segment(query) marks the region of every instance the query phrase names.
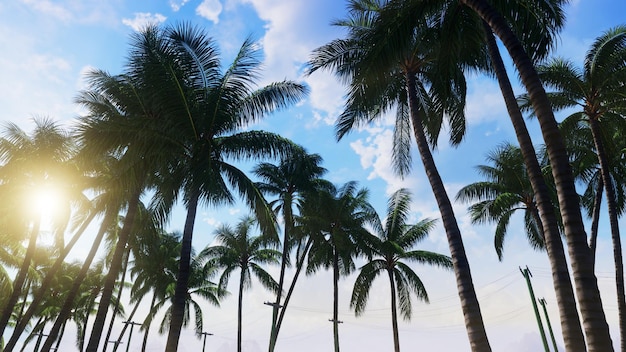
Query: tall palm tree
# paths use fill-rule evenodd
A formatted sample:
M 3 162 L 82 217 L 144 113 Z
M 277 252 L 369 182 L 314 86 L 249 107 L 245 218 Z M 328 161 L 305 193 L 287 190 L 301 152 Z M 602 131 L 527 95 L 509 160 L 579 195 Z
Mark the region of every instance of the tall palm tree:
M 302 219 L 302 224 L 309 229 L 312 242 L 309 252 L 307 267 L 307 274 L 313 274 L 321 268 L 331 269 L 333 273 L 333 316 L 331 320 L 333 324 L 334 351 L 339 352 L 339 318 L 338 314 L 339 294 L 339 279 L 355 270 L 354 257 L 368 253 L 365 242 L 369 234 L 366 226 L 374 220 L 376 213 L 369 203 L 369 191 L 364 188 L 359 189 L 356 182 L 349 182 L 338 188 L 324 190 L 309 198 L 304 205 L 306 217 Z
M 411 293 L 414 293 L 417 298 L 428 302 L 428 296 L 423 283 L 419 277 L 406 262 L 413 262 L 432 265 L 447 268 L 452 268 L 452 261 L 448 256 L 428 251 L 412 249 L 416 243 L 426 238 L 434 224 L 434 220 L 423 220 L 413 225 L 407 223 L 410 212 L 410 193 L 405 189 L 401 189 L 393 193 L 388 202 L 386 220 L 377 219 L 374 223 L 377 235 L 372 237 L 370 246 L 374 258 L 361 267 L 353 289 L 350 305 L 358 316 L 364 313 L 372 284 L 375 278 L 386 271 L 390 284 L 391 300 L 392 328 L 394 340 L 394 352 L 400 352 L 400 346 L 398 329 L 397 312 L 398 306 L 404 319 L 409 320 L 412 314 Z
M 476 351 L 490 350 L 461 235 L 452 206 L 433 158 L 430 148 L 435 147 L 445 118 L 451 134 L 450 141 L 454 144 L 459 144 L 465 132 L 464 108 L 466 88 L 462 68 L 470 64 L 480 67 L 481 51 L 474 51 L 472 47 L 444 48 L 446 42 L 438 28 L 433 27 L 432 16 L 415 16 L 408 36 L 394 38 L 376 37 L 377 30 L 382 32 L 397 19 L 393 16 L 384 17 L 378 16 L 381 9 L 379 1 L 350 1 L 353 17 L 340 24 L 348 26 L 349 32 L 348 39 L 334 41 L 316 50 L 310 63 L 312 71 L 323 68 L 334 70 L 340 78 L 349 83 L 349 90 L 345 109 L 336 122 L 337 135 L 339 140 L 353 129 L 382 116 L 392 108 L 396 109 L 393 156 L 395 170 L 403 176 L 410 168 L 411 131 L 415 139 L 424 168 L 438 205 L 446 232 L 456 275 L 457 286 L 471 346 Z
M 238 308 L 237 351 L 242 352 L 242 322 L 243 292 L 251 287 L 253 274 L 265 288 L 276 293 L 279 285 L 261 265 L 268 264 L 278 264 L 281 252 L 277 250 L 264 247 L 269 239 L 263 236 L 250 237 L 255 224 L 255 218 L 248 216 L 241 219 L 234 229 L 228 225 L 223 225 L 216 230 L 215 235 L 219 244 L 207 247 L 200 253 L 200 257 L 207 259 L 209 268 L 215 266 L 224 270 L 220 278 L 219 287 L 225 291 L 233 271 L 239 270 Z
M 17 231 L 14 235 L 21 240 L 28 239 L 28 245 L 19 269 L 13 281 L 12 291 L 9 297 L 1 308 L 0 323 L 0 336 L 2 336 L 16 304 L 21 294 L 36 247 L 41 221 L 42 214 L 33 214 L 31 210 L 37 192 L 42 192 L 48 187 L 64 189 L 65 182 L 71 180 L 74 175 L 70 161 L 74 151 L 73 141 L 67 132 L 62 129 L 57 123 L 49 119 L 34 119 L 35 126 L 30 135 L 15 124 L 10 123 L 6 124 L 0 141 L 0 193 L 11 197 L 17 205 L 9 214 L 16 219 L 11 220 L 11 225 L 17 225 L 8 229 Z M 69 195 L 59 193 L 59 208 L 66 209 L 65 200 Z M 56 237 L 63 237 L 63 231 L 59 231 Z
M 489 26 L 507 50 L 519 74 L 539 123 L 549 159 L 554 180 L 556 185 L 560 209 L 576 290 L 589 350 L 598 351 L 612 351 L 613 347 L 592 263 L 581 212 L 580 204 L 565 144 L 554 115 L 550 101 L 535 68 L 534 62 L 520 40 L 521 35 L 515 33 L 503 15 L 508 12 L 507 3 L 500 3 L 504 8 L 495 8 L 490 2 L 483 0 L 461 0 L 461 2 L 477 13 Z M 580 345 L 580 338 L 573 337 Z
M 316 185 L 320 183 L 320 178 L 327 170 L 320 166 L 322 159 L 318 154 L 309 154 L 303 150 L 289 155 L 281 160 L 279 164 L 263 163 L 256 166 L 253 173 L 262 180 L 256 184 L 261 193 L 277 197 L 269 203 L 275 212 L 283 214 L 283 231 L 281 264 L 276 299 L 273 305 L 272 326 L 270 335 L 269 352 L 274 350 L 280 326 L 278 318 L 286 310 L 288 302 L 281 302 L 285 280 L 286 267 L 290 262 L 291 251 L 297 243 L 293 232 L 294 224 L 294 205 L 300 204 L 305 193 L 313 191 Z M 298 270 L 291 281 L 293 286 L 297 278 Z M 302 265 L 304 261 L 296 259 L 296 264 Z
M 593 140 L 606 197 L 614 254 L 618 306 L 622 351 L 626 350 L 626 302 L 620 233 L 618 224 L 619 210 L 616 201 L 616 193 L 614 180 L 611 174 L 612 167 L 610 161 L 612 132 L 615 128 L 624 129 L 624 115 L 626 111 L 626 100 L 624 96 L 626 77 L 626 26 L 620 26 L 609 30 L 595 40 L 587 54 L 581 71 L 571 61 L 557 58 L 537 67 L 539 77 L 548 88 L 554 90 L 547 93 L 554 110 L 560 110 L 572 107 L 582 108 L 565 119 L 564 124 L 582 123 L 589 127 Z M 521 97 L 525 107 L 531 110 L 529 95 Z
M 234 197 L 230 189 L 235 189 L 249 206 L 253 208 L 265 232 L 275 231 L 272 212 L 251 180 L 230 162 L 278 156 L 294 146 L 291 142 L 275 134 L 259 131 L 241 131 L 245 126 L 279 109 L 287 107 L 303 98 L 306 92 L 305 86 L 290 81 L 276 82 L 260 88 L 254 87 L 259 75 L 260 59 L 253 40 L 246 40 L 232 63 L 223 71 L 216 46 L 205 31 L 187 24 L 166 28 L 148 27 L 135 36 L 128 66 L 128 75 L 138 82 L 141 90 L 149 93 L 151 98 L 148 102 L 155 109 L 150 116 L 141 116 L 129 130 L 142 134 L 144 130 L 151 132 L 150 144 L 163 146 L 162 165 L 155 170 L 160 183 L 156 190 L 153 205 L 164 221 L 175 203 L 180 199 L 187 211 L 184 227 L 176 292 L 166 351 L 177 350 L 184 310 L 184 300 L 187 290 L 193 229 L 198 206 L 202 203 L 217 205 L 234 202 Z
M 488 154 L 487 159 L 491 165 L 481 165 L 476 168 L 486 180 L 473 183 L 462 188 L 458 192 L 455 199 L 466 202 L 476 202 L 469 207 L 469 210 L 473 223 L 496 222 L 496 227 L 494 241 L 494 245 L 499 259 L 502 260 L 504 243 L 511 217 L 519 210 L 523 210 L 525 228 L 529 244 L 536 249 L 545 249 L 545 234 L 536 203 L 533 190 L 524 163 L 520 148 L 509 143 L 505 143 Z

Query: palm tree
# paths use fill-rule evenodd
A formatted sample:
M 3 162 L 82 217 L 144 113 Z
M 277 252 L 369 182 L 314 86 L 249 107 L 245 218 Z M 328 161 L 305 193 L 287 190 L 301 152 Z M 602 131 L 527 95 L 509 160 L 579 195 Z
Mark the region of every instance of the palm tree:
M 16 201 L 16 206 L 9 214 L 15 218 L 9 221 L 11 226 L 8 231 L 15 230 L 14 235 L 21 239 L 28 238 L 28 245 L 20 267 L 13 281 L 12 292 L 1 309 L 0 322 L 0 336 L 2 336 L 16 304 L 21 294 L 31 262 L 36 250 L 36 245 L 39 234 L 42 214 L 34 214 L 30 211 L 37 192 L 42 192 L 48 187 L 53 188 L 57 182 L 60 188 L 64 188 L 64 181 L 71 180 L 74 175 L 71 171 L 70 161 L 74 150 L 73 142 L 70 136 L 53 121 L 49 119 L 34 119 L 35 127 L 30 136 L 15 124 L 9 123 L 5 125 L 5 130 L 0 141 L 0 193 L 7 196 Z M 65 209 L 65 198 L 69 195 L 59 194 L 59 208 Z M 63 231 L 57 231 L 57 237 L 63 237 Z M 62 216 L 63 221 L 68 218 Z
M 539 77 L 546 86 L 554 90 L 547 93 L 554 110 L 560 110 L 572 107 L 580 107 L 581 110 L 570 115 L 563 123 L 567 125 L 582 123 L 590 128 L 599 165 L 607 203 L 613 246 L 616 275 L 617 296 L 622 350 L 626 350 L 626 302 L 620 233 L 618 224 L 619 210 L 616 201 L 615 181 L 611 175 L 610 155 L 611 151 L 611 130 L 624 128 L 624 114 L 626 110 L 626 99 L 624 95 L 626 76 L 626 26 L 620 26 L 609 30 L 595 40 L 586 56 L 583 70 L 579 70 L 572 62 L 558 58 L 538 67 Z M 529 95 L 521 97 L 525 108 L 531 110 Z
M 438 205 L 446 232 L 456 275 L 458 289 L 469 338 L 473 349 L 479 351 L 490 350 L 461 235 L 450 201 L 434 161 L 430 148 L 435 146 L 445 118 L 451 132 L 450 141 L 457 145 L 462 139 L 465 129 L 463 109 L 465 102 L 465 80 L 461 69 L 468 64 L 479 65 L 480 54 L 468 48 L 443 48 L 446 41 L 437 28 L 432 27 L 432 16 L 414 16 L 410 34 L 392 42 L 388 37 L 375 38 L 376 29 L 386 33 L 386 28 L 396 20 L 395 16 L 383 17 L 377 15 L 380 11 L 380 4 L 359 0 L 349 2 L 353 7 L 353 17 L 339 24 L 348 25 L 349 39 L 337 40 L 315 50 L 311 64 L 311 72 L 321 68 L 333 69 L 341 79 L 349 83 L 349 91 L 344 111 L 335 123 L 339 140 L 353 129 L 382 116 L 392 108 L 396 108 L 393 155 L 395 170 L 402 175 L 410 170 L 411 161 L 409 149 L 411 144 L 411 127 L 424 168 Z M 458 53 L 464 54 L 452 65 L 449 60 Z
M 494 244 L 499 260 L 502 260 L 505 237 L 511 217 L 519 210 L 523 210 L 524 216 L 524 222 L 529 244 L 536 249 L 545 249 L 545 234 L 536 203 L 533 189 L 526 170 L 520 148 L 509 143 L 505 143 L 486 156 L 491 165 L 481 165 L 476 168 L 486 180 L 473 183 L 460 189 L 455 199 L 466 202 L 476 202 L 469 207 L 469 210 L 473 223 L 496 222 Z
M 283 231 L 281 265 L 276 300 L 273 305 L 272 326 L 269 345 L 269 352 L 274 350 L 280 326 L 278 318 L 287 308 L 287 301 L 281 304 L 281 300 L 285 283 L 285 270 L 290 261 L 290 253 L 296 244 L 294 230 L 294 211 L 293 206 L 300 204 L 305 193 L 310 192 L 321 182 L 319 178 L 328 170 L 320 166 L 322 159 L 318 154 L 307 154 L 305 150 L 289 155 L 281 160 L 279 164 L 264 163 L 258 164 L 252 172 L 263 181 L 257 182 L 258 190 L 267 195 L 276 196 L 275 200 L 269 203 L 276 213 L 281 212 L 283 216 Z M 292 285 L 296 284 L 298 269 L 292 280 Z M 302 265 L 303 261 L 296 258 L 296 263 Z
M 223 225 L 215 231 L 216 239 L 220 244 L 207 247 L 200 253 L 200 257 L 207 259 L 209 267 L 216 267 L 224 269 L 219 282 L 219 288 L 226 290 L 232 272 L 240 269 L 238 296 L 238 320 L 237 351 L 241 352 L 242 344 L 242 322 L 243 292 L 251 287 L 252 274 L 256 277 L 265 288 L 276 293 L 278 289 L 278 284 L 266 270 L 262 268 L 261 264 L 278 264 L 281 253 L 277 250 L 264 247 L 269 239 L 264 236 L 250 237 L 255 222 L 254 218 L 248 216 L 241 219 L 234 229 L 228 225 Z
M 158 251 L 159 256 L 149 258 L 152 264 L 157 258 L 165 260 L 157 266 L 163 269 L 160 274 L 155 272 L 154 269 L 148 269 L 154 273 L 148 275 L 154 279 L 160 280 L 158 282 L 146 283 L 152 286 L 154 291 L 153 302 L 149 313 L 141 326 L 145 332 L 142 350 L 145 350 L 149 326 L 156 315 L 163 307 L 169 305 L 162 320 L 158 331 L 162 334 L 166 331 L 170 323 L 176 284 L 177 262 L 181 244 L 181 233 L 163 234 Z M 193 253 L 191 263 L 191 271 L 188 289 L 185 299 L 185 310 L 183 326 L 189 325 L 192 311 L 194 319 L 194 330 L 197 336 L 201 336 L 203 329 L 203 316 L 201 307 L 196 297 L 202 298 L 219 307 L 219 300 L 229 293 L 218 285 L 208 280 L 217 274 L 218 268 L 204 262 L 203 256 Z
M 168 287 L 172 288 L 176 278 L 177 259 L 180 252 L 180 234 L 176 233 L 159 232 L 152 240 L 142 242 L 133 255 L 134 259 L 131 264 L 130 274 L 132 278 L 131 295 L 131 302 L 135 302 L 138 305 L 145 296 L 152 291 L 152 295 L 150 307 L 154 307 L 156 303 L 165 299 L 168 295 Z M 145 331 L 142 346 L 142 352 L 146 347 L 150 327 L 152 320 L 150 314 L 142 324 L 141 329 Z M 124 333 L 124 329 L 120 335 L 119 341 Z
M 245 126 L 278 109 L 285 108 L 303 98 L 306 92 L 305 86 L 288 81 L 278 82 L 256 89 L 254 85 L 258 77 L 260 61 L 254 41 L 246 40 L 230 66 L 223 73 L 216 45 L 205 32 L 188 24 L 163 29 L 156 27 L 148 27 L 135 36 L 128 66 L 128 76 L 139 83 L 139 89 L 150 94 L 149 106 L 156 109 L 149 115 L 136 118 L 128 130 L 140 134 L 147 130 L 151 133 L 150 144 L 162 146 L 162 164 L 155 170 L 159 185 L 155 193 L 153 207 L 165 222 L 172 207 L 180 198 L 187 211 L 183 234 L 177 285 L 166 351 L 176 351 L 184 312 L 184 300 L 187 290 L 193 230 L 198 204 L 220 205 L 234 202 L 234 197 L 229 186 L 237 191 L 248 205 L 253 208 L 265 232 L 275 231 L 272 213 L 252 181 L 229 161 L 249 160 L 278 156 L 293 148 L 293 143 L 275 134 L 259 131 L 241 131 Z
M 503 15 L 511 9 L 508 3 L 501 3 L 504 8 L 495 8 L 486 0 L 463 0 L 460 2 L 477 13 L 480 18 L 485 21 L 507 50 L 528 93 L 528 98 L 538 119 L 558 194 L 560 211 L 562 218 L 577 295 L 586 335 L 588 349 L 596 351 L 612 351 L 613 349 L 608 327 L 605 316 L 587 242 L 579 201 L 565 144 L 554 115 L 550 101 L 535 68 L 534 63 L 520 40 L 521 35 L 515 33 Z M 580 339 L 575 336 L 571 336 L 577 342 L 578 350 L 582 347 Z M 562 314 L 562 322 L 566 320 Z M 566 345 L 570 342 L 566 337 Z
M 338 188 L 323 190 L 316 195 L 309 197 L 303 208 L 303 213 L 307 215 L 302 220 L 302 225 L 308 228 L 312 241 L 308 257 L 307 274 L 313 274 L 321 268 L 331 269 L 333 273 L 333 316 L 331 320 L 333 323 L 334 351 L 339 352 L 339 320 L 338 313 L 339 293 L 338 284 L 341 275 L 347 275 L 355 270 L 354 257 L 368 253 L 365 241 L 369 234 L 366 226 L 375 218 L 375 211 L 368 202 L 369 192 L 366 188 L 357 189 L 357 182 L 349 182 Z
M 405 189 L 400 189 L 391 196 L 388 203 L 387 215 L 383 225 L 383 220 L 377 219 L 374 223 L 378 237 L 372 236 L 371 250 L 375 258 L 369 261 L 361 267 L 353 289 L 350 305 L 358 316 L 364 313 L 372 284 L 375 278 L 386 271 L 389 277 L 391 297 L 392 326 L 394 341 L 394 351 L 399 352 L 400 346 L 398 330 L 397 312 L 398 306 L 404 319 L 409 320 L 412 314 L 411 299 L 411 292 L 418 298 L 428 303 L 428 295 L 421 279 L 406 262 L 413 262 L 438 266 L 445 268 L 452 268 L 452 261 L 448 256 L 428 251 L 412 249 L 416 244 L 427 237 L 434 224 L 434 220 L 423 220 L 413 225 L 407 223 L 410 210 L 410 193 Z

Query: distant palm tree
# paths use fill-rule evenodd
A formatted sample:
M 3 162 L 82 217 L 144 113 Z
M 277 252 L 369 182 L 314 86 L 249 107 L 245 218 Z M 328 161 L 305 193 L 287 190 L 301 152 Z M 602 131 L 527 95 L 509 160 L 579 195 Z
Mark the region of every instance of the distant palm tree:
M 389 198 L 386 220 L 376 219 L 374 227 L 377 235 L 370 238 L 370 248 L 374 258 L 361 267 L 353 289 L 350 305 L 358 316 L 364 313 L 372 284 L 375 278 L 386 271 L 390 282 L 391 298 L 392 327 L 395 352 L 400 351 L 397 315 L 398 307 L 405 320 L 409 320 L 412 314 L 411 299 L 411 292 L 418 298 L 428 303 L 428 295 L 421 279 L 406 262 L 412 262 L 437 266 L 450 269 L 452 265 L 451 257 L 428 251 L 412 249 L 416 244 L 427 237 L 434 224 L 434 220 L 423 220 L 413 225 L 407 223 L 410 212 L 410 193 L 405 189 L 400 189 Z
M 540 218 L 533 190 L 526 169 L 520 148 L 506 142 L 488 154 L 487 159 L 490 165 L 478 165 L 477 170 L 484 177 L 483 181 L 475 182 L 460 189 L 457 194 L 456 199 L 465 202 L 476 202 L 469 207 L 472 223 L 496 222 L 494 241 L 495 249 L 499 259 L 502 260 L 504 244 L 511 217 L 518 211 L 523 210 L 524 214 L 524 225 L 529 243 L 534 249 L 545 249 L 545 237 L 543 225 Z M 545 167 L 547 163 L 545 159 L 542 163 Z
M 156 293 L 157 300 L 151 305 L 151 309 L 142 326 L 146 331 L 144 338 L 144 348 L 149 327 L 158 312 L 167 307 L 158 331 L 162 334 L 168 330 L 171 322 L 176 283 L 176 275 L 178 267 L 178 256 L 180 255 L 181 237 L 180 233 L 167 234 L 158 250 L 162 252 L 160 257 L 164 262 L 158 265 L 164 269 L 159 277 L 152 277 L 161 281 L 151 283 Z M 216 306 L 219 306 L 219 300 L 227 294 L 226 290 L 209 280 L 217 274 L 217 267 L 205 263 L 202 256 L 192 252 L 190 278 L 187 292 L 185 296 L 185 306 L 183 326 L 187 326 L 191 321 L 192 315 L 194 319 L 194 331 L 199 338 L 203 330 L 204 321 L 201 306 L 196 298 L 201 298 Z M 161 255 L 171 253 L 176 249 L 175 257 L 165 258 Z M 173 245 L 173 248 L 167 248 L 163 245 Z M 159 257 L 150 257 L 151 261 Z
M 35 127 L 30 135 L 13 123 L 6 124 L 0 140 L 0 196 L 14 206 L 1 218 L 4 230 L 12 234 L 19 242 L 28 238 L 28 245 L 19 269 L 12 283 L 12 292 L 0 310 L 0 336 L 2 336 L 24 287 L 30 265 L 36 250 L 37 239 L 39 235 L 42 214 L 32 214 L 35 192 L 42 192 L 47 187 L 70 190 L 66 183 L 74 176 L 70 162 L 75 150 L 74 142 L 68 133 L 51 119 L 34 119 Z M 60 247 L 67 222 L 69 211 L 62 211 L 56 237 Z M 61 210 L 69 209 L 69 194 L 60 193 L 57 206 Z
M 294 206 L 299 207 L 305 194 L 314 190 L 316 186 L 322 182 L 320 178 L 327 170 L 320 166 L 322 159 L 318 154 L 308 154 L 303 150 L 289 155 L 282 159 L 278 165 L 267 163 L 261 163 L 254 168 L 253 173 L 261 179 L 256 185 L 263 194 L 277 197 L 269 203 L 275 212 L 283 214 L 283 231 L 281 265 L 278 283 L 278 288 L 275 301 L 273 306 L 272 325 L 270 336 L 269 348 L 270 352 L 274 350 L 280 326 L 279 312 L 283 316 L 289 301 L 281 302 L 285 280 L 285 274 L 286 268 L 290 261 L 291 252 L 298 242 L 294 233 Z M 293 286 L 297 278 L 298 270 L 291 283 Z M 296 264 L 302 265 L 303 261 L 296 258 Z
M 235 228 L 225 225 L 220 226 L 215 233 L 218 244 L 204 248 L 199 256 L 207 261 L 209 267 L 223 268 L 223 272 L 220 277 L 219 286 L 222 290 L 226 290 L 232 272 L 239 270 L 238 308 L 237 351 L 241 352 L 242 344 L 242 322 L 243 292 L 252 286 L 252 276 L 256 277 L 264 287 L 273 292 L 278 289 L 278 284 L 261 265 L 268 264 L 278 264 L 281 252 L 273 249 L 267 248 L 268 238 L 263 236 L 251 237 L 251 233 L 256 222 L 252 217 L 248 216 L 241 219 Z
M 339 319 L 338 312 L 339 296 L 339 280 L 341 275 L 347 275 L 355 270 L 354 258 L 360 255 L 367 254 L 366 240 L 369 235 L 366 225 L 373 221 L 376 215 L 375 211 L 369 203 L 369 191 L 364 188 L 358 189 L 357 182 L 349 182 L 338 188 L 322 190 L 315 195 L 308 198 L 304 206 L 303 213 L 307 215 L 301 219 L 302 225 L 306 228 L 313 240 L 309 252 L 307 267 L 307 274 L 313 274 L 321 268 L 331 269 L 333 273 L 333 316 L 331 320 L 333 323 L 334 351 L 339 352 Z

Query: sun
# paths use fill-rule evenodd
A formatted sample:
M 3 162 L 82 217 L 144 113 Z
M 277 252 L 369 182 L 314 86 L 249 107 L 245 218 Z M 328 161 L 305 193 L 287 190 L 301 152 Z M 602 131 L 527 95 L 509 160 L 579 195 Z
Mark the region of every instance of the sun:
M 33 194 L 33 209 L 34 215 L 40 217 L 41 223 L 51 223 L 56 215 L 58 214 L 58 209 L 61 197 L 61 192 L 52 187 L 39 187 Z

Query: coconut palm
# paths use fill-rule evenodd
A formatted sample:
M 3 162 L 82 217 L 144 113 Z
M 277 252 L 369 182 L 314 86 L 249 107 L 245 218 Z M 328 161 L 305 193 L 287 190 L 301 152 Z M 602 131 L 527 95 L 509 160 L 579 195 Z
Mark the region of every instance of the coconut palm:
M 239 269 L 238 308 L 237 351 L 241 352 L 242 344 L 242 320 L 243 294 L 244 290 L 251 288 L 253 274 L 265 288 L 273 292 L 278 291 L 278 284 L 261 265 L 270 264 L 278 264 L 281 252 L 275 249 L 265 248 L 269 238 L 262 236 L 252 237 L 250 233 L 254 230 L 255 220 L 250 216 L 246 216 L 239 221 L 234 229 L 228 225 L 222 225 L 215 232 L 216 240 L 219 244 L 207 247 L 200 253 L 200 257 L 206 259 L 209 267 L 223 268 L 223 272 L 220 277 L 219 284 L 220 289 L 226 290 L 232 272 Z
M 350 305 L 358 316 L 364 313 L 373 281 L 377 276 L 386 272 L 390 281 L 392 325 L 395 352 L 400 351 L 397 315 L 398 307 L 405 320 L 410 320 L 412 313 L 411 292 L 419 299 L 428 302 L 428 295 L 423 283 L 413 269 L 409 266 L 408 262 L 433 265 L 445 268 L 452 268 L 452 261 L 448 256 L 428 251 L 412 249 L 416 243 L 421 241 L 427 237 L 434 224 L 433 220 L 423 220 L 415 224 L 407 224 L 410 213 L 410 193 L 405 189 L 399 189 L 389 199 L 386 218 L 384 222 L 378 218 L 373 224 L 378 236 L 371 236 L 370 248 L 374 258 L 361 267 L 353 289 Z
M 339 318 L 338 313 L 339 293 L 338 284 L 341 275 L 346 276 L 355 270 L 354 257 L 368 253 L 365 241 L 369 234 L 366 226 L 375 218 L 375 211 L 368 202 L 369 194 L 368 190 L 364 188 L 359 189 L 356 182 L 348 182 L 340 187 L 320 191 L 314 196 L 310 196 L 303 206 L 303 213 L 307 215 L 301 219 L 301 226 L 306 227 L 312 239 L 307 265 L 307 274 L 313 274 L 322 268 L 333 270 L 333 315 L 331 320 L 333 324 L 334 352 L 340 351 L 339 338 Z
M 379 118 L 392 109 L 396 109 L 393 156 L 395 170 L 402 175 L 410 170 L 411 162 L 410 153 L 411 133 L 415 139 L 424 168 L 437 202 L 446 232 L 456 275 L 460 299 L 472 349 L 485 351 L 490 349 L 472 279 L 460 231 L 449 199 L 433 158 L 430 148 L 435 146 L 445 119 L 450 131 L 450 140 L 454 145 L 460 142 L 466 129 L 463 111 L 465 102 L 465 81 L 462 69 L 467 64 L 479 65 L 480 53 L 467 48 L 447 48 L 439 30 L 433 26 L 432 16 L 415 16 L 409 34 L 392 41 L 374 35 L 378 28 L 381 32 L 395 20 L 394 16 L 384 17 L 378 16 L 381 3 L 369 1 L 351 1 L 353 17 L 341 23 L 349 28 L 348 39 L 335 41 L 315 50 L 310 64 L 313 71 L 323 68 L 332 70 L 350 85 L 345 108 L 335 124 L 339 140 L 355 128 Z M 458 53 L 464 53 L 453 65 L 448 61 Z
M 508 3 L 500 3 L 501 8 L 494 7 L 490 2 L 483 0 L 463 0 L 460 2 L 477 13 L 481 19 L 485 21 L 507 50 L 526 90 L 534 112 L 539 122 L 557 191 L 561 216 L 563 220 L 564 229 L 577 295 L 586 335 L 588 349 L 599 351 L 613 351 L 612 344 L 591 259 L 581 212 L 580 204 L 565 144 L 554 115 L 550 101 L 535 68 L 534 62 L 520 39 L 523 35 L 512 30 L 511 21 L 507 22 L 505 15 L 512 9 Z M 583 348 L 581 339 L 575 335 L 565 339 L 567 345 L 573 338 L 575 345 L 570 348 L 579 349 Z M 561 323 L 568 320 L 562 316 Z M 569 335 L 570 329 L 564 329 Z M 556 274 L 560 273 L 552 267 Z
M 9 220 L 9 227 L 4 227 L 20 240 L 28 239 L 28 245 L 19 269 L 12 283 L 12 292 L 1 309 L 0 322 L 0 336 L 3 334 L 15 306 L 22 292 L 31 262 L 36 250 L 37 239 L 39 235 L 42 214 L 33 214 L 32 210 L 37 192 L 43 192 L 49 187 L 59 192 L 58 207 L 65 210 L 69 207 L 67 199 L 70 195 L 60 193 L 72 179 L 74 175 L 70 161 L 74 151 L 73 141 L 67 132 L 62 129 L 57 123 L 49 119 L 34 119 L 35 126 L 30 135 L 15 124 L 10 123 L 6 124 L 0 141 L 0 193 L 15 201 L 14 206 L 8 213 L 13 219 Z M 61 226 L 54 226 L 59 229 L 56 236 L 58 244 L 62 242 L 68 211 L 62 211 L 56 222 Z
M 580 110 L 568 116 L 562 124 L 569 125 L 580 123 L 587 125 L 591 131 L 605 192 L 613 243 L 619 316 L 622 350 L 626 350 L 626 301 L 620 235 L 618 220 L 620 210 L 616 202 L 615 184 L 611 172 L 610 154 L 616 154 L 611 149 L 612 130 L 624 128 L 624 115 L 626 111 L 626 100 L 624 96 L 626 77 L 626 26 L 620 26 L 609 30 L 595 40 L 587 54 L 581 71 L 572 62 L 564 59 L 556 58 L 538 67 L 539 77 L 551 91 L 547 93 L 555 111 L 573 107 L 580 107 Z M 527 109 L 531 110 L 529 95 L 524 95 L 521 99 Z
M 158 331 L 162 334 L 166 332 L 171 322 L 174 296 L 175 293 L 178 255 L 180 254 L 181 238 L 181 233 L 165 234 L 160 241 L 160 245 L 157 251 L 160 256 L 150 257 L 150 262 L 158 258 L 166 260 L 157 266 L 165 269 L 159 274 L 155 272 L 149 276 L 160 281 L 150 283 L 157 297 L 141 328 L 146 331 L 142 349 L 145 349 L 146 339 L 149 327 L 158 312 L 167 307 Z M 185 308 L 183 326 L 187 326 L 191 321 L 191 315 L 193 311 L 194 323 L 194 330 L 197 336 L 201 336 L 203 329 L 203 319 L 202 308 L 196 298 L 201 298 L 216 306 L 219 306 L 219 300 L 227 294 L 226 290 L 209 280 L 217 274 L 217 267 L 205 263 L 202 255 L 197 255 L 193 252 L 191 262 L 191 273 L 187 292 L 185 296 Z M 173 254 L 173 257 L 165 258 L 166 254 Z
M 228 162 L 277 156 L 293 146 L 291 142 L 277 135 L 259 131 L 241 131 L 246 125 L 302 99 L 306 91 L 305 86 L 287 81 L 273 83 L 261 88 L 254 87 L 259 75 L 260 59 L 253 40 L 246 40 L 231 65 L 223 71 L 217 48 L 207 33 L 188 24 L 162 29 L 155 26 L 146 28 L 134 37 L 128 68 L 128 76 L 139 83 L 139 89 L 150 94 L 149 106 L 154 108 L 148 115 L 135 120 L 129 131 L 141 134 L 145 131 L 151 132 L 150 145 L 163 146 L 162 167 L 155 169 L 159 183 L 152 206 L 165 221 L 174 204 L 180 199 L 187 211 L 183 233 L 178 280 L 166 351 L 175 351 L 178 345 L 184 310 L 184 299 L 188 280 L 193 226 L 199 204 L 221 205 L 233 202 L 234 196 L 230 189 L 235 189 L 256 213 L 265 231 L 274 229 L 272 212 L 252 182 L 244 173 Z
M 541 250 L 545 248 L 545 234 L 536 203 L 533 189 L 526 170 L 520 148 L 506 142 L 488 154 L 487 160 L 491 165 L 481 165 L 476 168 L 485 180 L 473 183 L 460 189 L 455 199 L 466 202 L 475 202 L 469 208 L 470 215 L 473 223 L 496 222 L 494 242 L 495 249 L 499 259 L 502 260 L 504 243 L 511 217 L 518 211 L 522 210 L 524 214 L 524 224 L 529 243 L 533 248 Z
M 313 191 L 316 185 L 320 183 L 320 178 L 327 170 L 320 166 L 322 159 L 318 154 L 309 154 L 303 150 L 289 155 L 281 160 L 279 164 L 263 163 L 256 166 L 253 173 L 263 181 L 257 182 L 258 189 L 264 194 L 277 197 L 269 203 L 275 212 L 283 214 L 283 230 L 281 263 L 276 300 L 273 305 L 272 326 L 270 337 L 269 352 L 274 350 L 280 326 L 278 318 L 286 310 L 288 302 L 281 303 L 282 296 L 285 283 L 285 272 L 290 260 L 291 251 L 296 244 L 294 232 L 294 205 L 300 204 L 305 193 Z M 292 280 L 292 286 L 297 279 L 298 269 Z M 295 259 L 297 263 L 303 264 L 302 260 Z

